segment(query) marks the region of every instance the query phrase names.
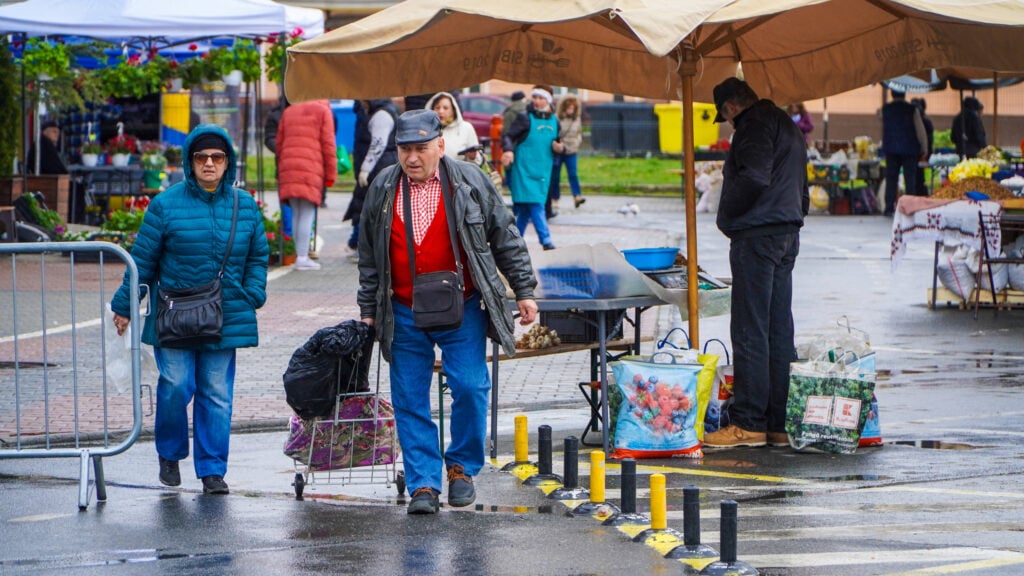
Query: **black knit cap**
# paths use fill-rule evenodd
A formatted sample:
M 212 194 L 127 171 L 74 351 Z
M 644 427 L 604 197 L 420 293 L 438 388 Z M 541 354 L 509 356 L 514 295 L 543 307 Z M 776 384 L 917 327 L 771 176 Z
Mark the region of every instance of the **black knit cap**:
M 199 136 L 192 142 L 189 154 L 208 149 L 219 149 L 227 154 L 231 153 L 228 143 L 222 136 L 212 133 L 207 133 Z

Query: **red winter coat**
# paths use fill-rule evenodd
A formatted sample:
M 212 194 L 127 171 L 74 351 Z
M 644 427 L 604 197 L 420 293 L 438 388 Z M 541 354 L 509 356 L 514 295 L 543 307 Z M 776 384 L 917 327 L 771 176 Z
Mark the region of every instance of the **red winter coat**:
M 320 205 L 323 186 L 337 179 L 337 164 L 333 117 L 327 100 L 314 100 L 290 105 L 283 112 L 278 128 L 276 141 L 279 191 L 281 201 L 296 198 L 305 200 L 316 205 Z

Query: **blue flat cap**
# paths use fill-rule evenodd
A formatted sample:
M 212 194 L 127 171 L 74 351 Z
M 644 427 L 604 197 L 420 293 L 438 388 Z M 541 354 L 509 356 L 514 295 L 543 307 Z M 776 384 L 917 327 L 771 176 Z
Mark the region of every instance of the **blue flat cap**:
M 433 110 L 418 109 L 405 112 L 398 117 L 396 132 L 396 144 L 416 144 L 430 141 L 441 136 L 441 123 L 437 114 Z

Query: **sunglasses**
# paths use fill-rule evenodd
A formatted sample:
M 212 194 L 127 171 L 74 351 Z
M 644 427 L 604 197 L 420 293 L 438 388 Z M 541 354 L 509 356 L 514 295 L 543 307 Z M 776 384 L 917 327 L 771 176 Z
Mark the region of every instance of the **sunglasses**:
M 193 162 L 198 164 L 205 165 L 208 160 L 212 160 L 215 165 L 221 165 L 225 162 L 227 155 L 222 152 L 217 152 L 209 154 L 197 152 L 193 154 Z

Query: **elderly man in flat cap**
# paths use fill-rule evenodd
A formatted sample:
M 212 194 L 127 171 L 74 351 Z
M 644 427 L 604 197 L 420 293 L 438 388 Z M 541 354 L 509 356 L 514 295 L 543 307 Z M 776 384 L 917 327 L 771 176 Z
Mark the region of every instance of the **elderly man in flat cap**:
M 498 191 L 478 166 L 444 156 L 441 121 L 432 110 L 411 110 L 398 117 L 396 135 L 399 163 L 382 171 L 369 188 L 360 221 L 358 302 L 363 322 L 374 326 L 382 355 L 390 364 L 391 392 L 409 492 L 408 514 L 432 514 L 439 511 L 443 465 L 447 472 L 449 506 L 468 506 L 476 500 L 473 479 L 484 464 L 486 419 L 491 381 L 486 366 L 486 340 L 489 335 L 501 344 L 508 355 L 514 354 L 513 321 L 500 273 L 513 291 L 522 324 L 533 322 L 538 310 L 533 294 L 536 283 L 527 250 Z M 442 459 L 436 424 L 432 421 L 430 399 L 435 346 L 441 349 L 443 369 L 452 395 L 451 442 Z M 423 297 L 427 279 L 440 277 L 452 277 L 452 299 L 464 305 L 462 318 L 453 325 L 428 327 L 430 313 L 446 313 L 449 307 L 439 305 L 437 297 Z
M 760 99 L 746 82 L 731 77 L 713 88 L 714 101 L 718 112 L 714 122 L 730 122 L 735 132 L 723 169 L 722 195 L 717 215 L 717 226 L 730 240 L 730 264 L 733 277 L 732 296 L 731 338 L 734 351 L 734 403 L 729 407 L 730 425 L 704 436 L 705 448 L 726 448 L 788 445 L 785 423 L 790 363 L 796 359 L 792 310 L 792 273 L 799 250 L 799 234 L 808 206 L 805 144 L 802 133 L 786 112 L 767 99 Z

